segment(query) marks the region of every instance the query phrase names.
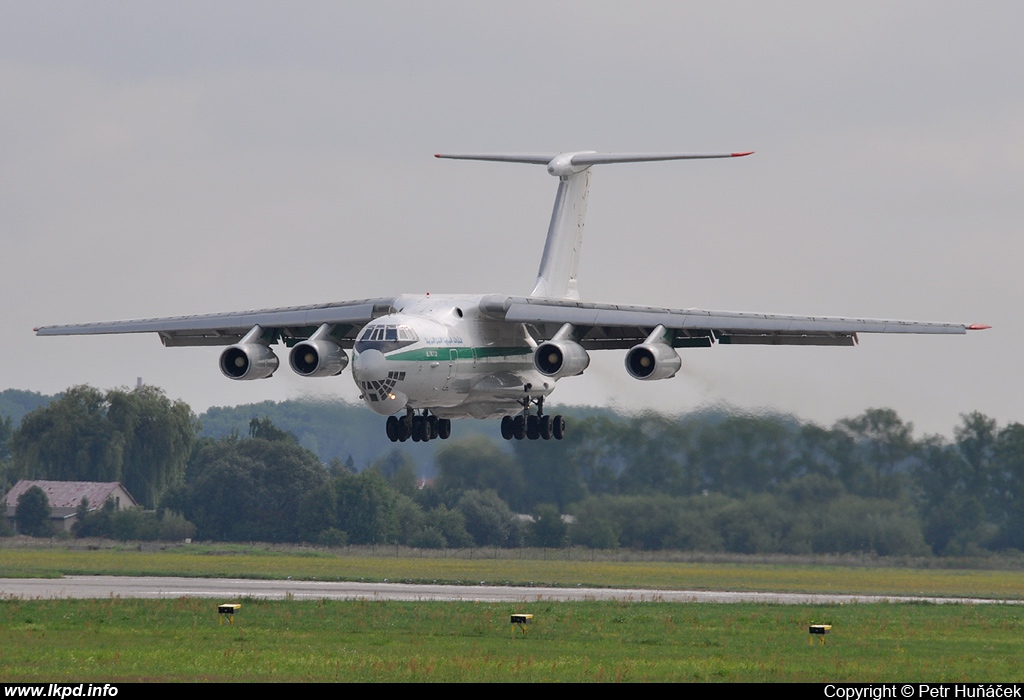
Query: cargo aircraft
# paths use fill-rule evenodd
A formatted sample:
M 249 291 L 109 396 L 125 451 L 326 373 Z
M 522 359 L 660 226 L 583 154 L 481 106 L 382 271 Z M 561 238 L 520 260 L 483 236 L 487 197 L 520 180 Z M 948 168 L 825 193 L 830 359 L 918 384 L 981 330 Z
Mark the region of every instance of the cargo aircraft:
M 234 380 L 268 379 L 280 366 L 272 345 L 285 344 L 291 369 L 303 377 L 329 377 L 341 374 L 351 362 L 353 378 L 368 408 L 387 418 L 385 430 L 390 441 L 445 439 L 451 435 L 452 418 L 500 418 L 503 439 L 562 439 L 566 429 L 564 417 L 544 412 L 544 403 L 559 379 L 582 374 L 588 367 L 592 350 L 625 349 L 625 371 L 637 381 L 671 379 L 682 367 L 678 349 L 708 347 L 717 344 L 855 346 L 860 333 L 960 334 L 989 326 L 650 307 L 581 302 L 577 286 L 577 271 L 592 167 L 616 163 L 740 157 L 751 153 L 689 154 L 604 154 L 581 151 L 562 153 L 512 154 L 436 154 L 440 158 L 543 165 L 559 183 L 535 286 L 530 296 L 417 294 L 251 311 L 42 327 L 35 329 L 40 336 L 154 332 L 165 346 L 226 346 L 218 360 L 223 375 Z

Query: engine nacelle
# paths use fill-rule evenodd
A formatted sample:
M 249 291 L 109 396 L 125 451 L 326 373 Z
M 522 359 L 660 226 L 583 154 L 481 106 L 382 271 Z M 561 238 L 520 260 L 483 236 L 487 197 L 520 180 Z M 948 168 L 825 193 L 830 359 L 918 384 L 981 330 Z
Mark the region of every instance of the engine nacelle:
M 571 340 L 557 340 L 553 339 L 538 346 L 534 354 L 534 365 L 540 373 L 550 377 L 556 378 L 579 375 L 589 366 L 590 358 L 585 349 L 579 344 Z
M 625 358 L 625 364 L 627 371 L 633 378 L 646 381 L 664 379 L 673 377 L 681 367 L 681 359 L 676 351 L 666 343 L 656 342 L 646 342 L 630 349 Z
M 267 346 L 260 343 L 249 343 L 243 342 L 231 346 L 224 350 L 220 358 L 220 368 L 223 374 L 229 378 L 237 380 L 248 380 L 268 378 L 275 372 L 279 365 L 279 360 L 275 353 Z
M 338 375 L 347 367 L 349 360 L 347 353 L 335 343 L 324 340 L 307 340 L 294 346 L 290 353 L 289 358 L 290 365 L 294 372 L 304 377 L 321 377 Z

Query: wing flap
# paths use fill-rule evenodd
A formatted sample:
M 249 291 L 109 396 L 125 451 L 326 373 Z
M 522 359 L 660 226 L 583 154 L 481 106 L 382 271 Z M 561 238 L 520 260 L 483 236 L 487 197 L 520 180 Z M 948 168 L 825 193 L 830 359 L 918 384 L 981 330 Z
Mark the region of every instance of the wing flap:
M 770 334 L 729 334 L 719 336 L 717 341 L 721 344 L 742 345 L 778 345 L 801 346 L 853 346 L 857 344 L 857 334 L 827 336 Z
M 480 154 L 464 154 L 460 153 L 444 154 L 435 154 L 435 158 L 444 159 L 467 160 L 533 164 L 546 165 L 559 154 L 557 153 L 520 153 L 516 154 L 510 153 Z

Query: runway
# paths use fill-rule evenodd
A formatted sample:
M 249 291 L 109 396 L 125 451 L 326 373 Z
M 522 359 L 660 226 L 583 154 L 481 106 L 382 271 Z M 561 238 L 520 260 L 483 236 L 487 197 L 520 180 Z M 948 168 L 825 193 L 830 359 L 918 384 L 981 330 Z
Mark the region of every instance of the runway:
M 760 602 L 773 604 L 814 605 L 926 602 L 940 604 L 1020 604 L 1024 601 L 913 596 L 886 596 L 679 590 L 531 587 L 311 581 L 110 576 L 69 576 L 58 579 L 0 579 L 0 597 L 6 599 L 167 598 L 190 597 L 212 598 L 226 601 L 243 598 L 313 600 L 325 599 L 340 600 L 459 601 L 523 603 L 528 602 L 606 600 L 633 602 L 718 603 Z

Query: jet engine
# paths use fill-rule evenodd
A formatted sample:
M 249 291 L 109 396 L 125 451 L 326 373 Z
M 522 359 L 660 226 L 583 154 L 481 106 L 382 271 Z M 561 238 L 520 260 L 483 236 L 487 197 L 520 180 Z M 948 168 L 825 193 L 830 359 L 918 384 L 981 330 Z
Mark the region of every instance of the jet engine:
M 291 367 L 297 374 L 307 377 L 321 377 L 338 375 L 347 367 L 349 360 L 347 353 L 335 343 L 324 340 L 308 340 L 294 346 L 289 355 L 289 360 Z
M 553 339 L 538 346 L 534 354 L 534 364 L 538 371 L 547 376 L 556 378 L 579 375 L 589 366 L 590 358 L 585 349 L 579 344 L 571 340 L 557 340 Z
M 681 359 L 675 350 L 667 344 L 662 342 L 646 342 L 630 349 L 627 353 L 625 359 L 625 365 L 628 373 L 637 380 L 657 380 L 673 377 L 681 367 Z
M 225 349 L 220 358 L 220 367 L 223 374 L 229 378 L 237 380 L 249 380 L 266 378 L 270 377 L 279 366 L 279 360 L 275 353 L 267 346 L 260 343 L 241 342 Z

